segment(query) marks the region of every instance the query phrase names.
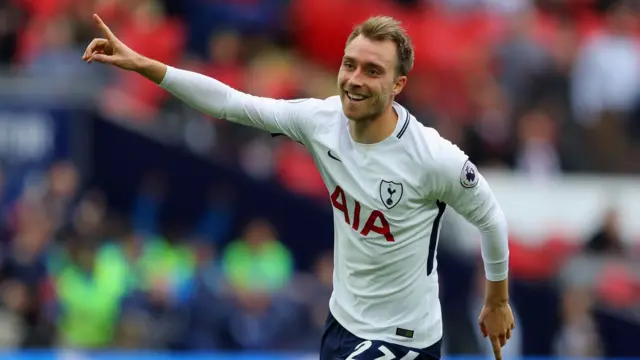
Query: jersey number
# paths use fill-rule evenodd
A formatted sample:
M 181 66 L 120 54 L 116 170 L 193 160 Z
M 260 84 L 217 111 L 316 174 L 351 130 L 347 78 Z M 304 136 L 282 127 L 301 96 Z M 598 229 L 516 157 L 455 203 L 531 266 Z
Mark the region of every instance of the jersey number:
M 356 356 L 361 354 L 368 350 L 374 344 L 370 341 L 364 341 L 357 346 L 354 352 L 344 360 L 357 360 Z M 396 357 L 386 346 L 382 345 L 377 348 L 383 355 L 374 359 L 376 360 L 395 360 Z M 417 358 L 419 354 L 413 351 L 409 351 L 408 353 L 399 360 L 413 360 Z

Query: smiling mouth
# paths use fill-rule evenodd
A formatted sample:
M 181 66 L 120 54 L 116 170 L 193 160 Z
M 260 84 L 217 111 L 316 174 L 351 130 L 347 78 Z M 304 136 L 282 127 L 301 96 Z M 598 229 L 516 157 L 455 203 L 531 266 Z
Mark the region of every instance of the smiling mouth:
M 345 92 L 347 97 L 352 101 L 357 102 L 362 101 L 367 99 L 367 97 L 362 95 L 353 94 L 348 92 Z

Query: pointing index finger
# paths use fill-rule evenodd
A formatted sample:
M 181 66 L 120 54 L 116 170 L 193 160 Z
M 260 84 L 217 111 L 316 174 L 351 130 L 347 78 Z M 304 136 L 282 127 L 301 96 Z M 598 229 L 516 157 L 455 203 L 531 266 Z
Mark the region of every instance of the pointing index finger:
M 501 346 L 500 343 L 499 338 L 492 335 L 490 339 L 492 346 L 495 359 L 496 360 L 502 360 Z
M 111 41 L 116 39 L 115 35 L 113 33 L 109 28 L 97 14 L 93 14 L 93 18 L 97 26 L 103 33 L 106 38 Z

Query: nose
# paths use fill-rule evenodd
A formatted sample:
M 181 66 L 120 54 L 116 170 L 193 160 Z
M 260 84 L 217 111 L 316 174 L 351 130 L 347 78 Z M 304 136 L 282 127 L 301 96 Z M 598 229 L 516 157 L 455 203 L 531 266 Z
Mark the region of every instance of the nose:
M 362 71 L 358 68 L 350 74 L 349 78 L 347 80 L 347 84 L 348 86 L 353 88 L 357 87 L 361 87 L 363 85 L 363 81 Z

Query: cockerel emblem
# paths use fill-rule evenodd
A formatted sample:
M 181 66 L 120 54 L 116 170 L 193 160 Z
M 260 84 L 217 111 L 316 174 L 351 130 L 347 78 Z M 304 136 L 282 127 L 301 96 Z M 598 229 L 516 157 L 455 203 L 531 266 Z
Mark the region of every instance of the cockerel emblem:
M 390 209 L 396 206 L 402 197 L 403 193 L 403 184 L 390 181 L 382 180 L 380 184 L 380 199 L 383 203 L 386 208 Z

